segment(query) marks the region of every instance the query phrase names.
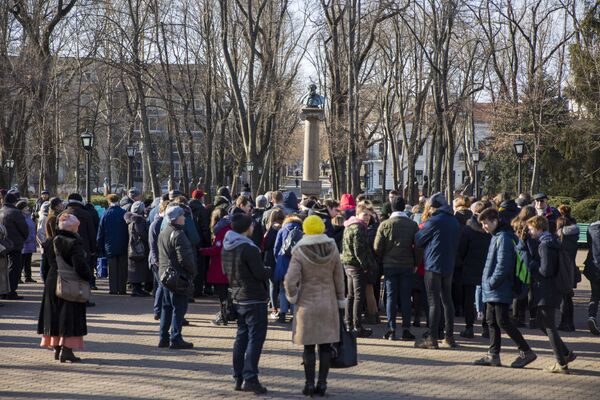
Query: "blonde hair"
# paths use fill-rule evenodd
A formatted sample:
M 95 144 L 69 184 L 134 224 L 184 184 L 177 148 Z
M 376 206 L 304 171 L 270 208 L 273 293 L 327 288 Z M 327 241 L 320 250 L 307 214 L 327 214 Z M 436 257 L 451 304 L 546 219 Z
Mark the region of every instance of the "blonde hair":
M 527 226 L 532 227 L 539 231 L 547 231 L 549 230 L 549 226 L 548 221 L 545 217 L 541 216 L 536 216 L 527 220 Z

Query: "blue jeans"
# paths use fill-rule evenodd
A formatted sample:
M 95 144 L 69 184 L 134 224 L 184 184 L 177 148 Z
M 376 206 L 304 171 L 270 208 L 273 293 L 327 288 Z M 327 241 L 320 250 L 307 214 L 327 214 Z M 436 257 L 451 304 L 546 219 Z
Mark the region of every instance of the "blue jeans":
M 396 320 L 398 304 L 400 300 L 402 316 L 402 323 L 403 329 L 410 329 L 411 307 L 411 296 L 413 275 L 411 268 L 402 268 L 391 272 L 384 269 L 384 278 L 386 290 L 386 311 L 388 322 L 388 328 L 391 330 L 396 330 Z
M 258 365 L 267 332 L 267 303 L 261 303 L 246 305 L 235 304 L 234 306 L 238 314 L 237 323 L 238 327 L 233 350 L 233 363 L 234 377 L 237 381 L 242 379 L 247 382 L 258 382 Z
M 278 294 L 279 298 L 279 309 L 280 313 L 284 314 L 288 313 L 290 309 L 290 305 L 285 295 L 285 289 L 283 285 L 283 281 L 284 280 L 276 282 L 276 283 L 279 288 Z
M 155 284 L 155 290 L 153 308 L 153 312 L 155 316 L 160 316 L 162 311 L 163 287 L 161 283 L 157 266 L 152 266 L 152 270 L 154 278 Z
M 162 287 L 162 309 L 160 321 L 160 340 L 165 342 L 170 339 L 170 343 L 180 343 L 183 341 L 182 334 L 182 325 L 188 306 L 188 299 L 186 295 L 176 294 L 165 287 Z M 170 337 L 169 334 L 169 328 L 170 330 Z

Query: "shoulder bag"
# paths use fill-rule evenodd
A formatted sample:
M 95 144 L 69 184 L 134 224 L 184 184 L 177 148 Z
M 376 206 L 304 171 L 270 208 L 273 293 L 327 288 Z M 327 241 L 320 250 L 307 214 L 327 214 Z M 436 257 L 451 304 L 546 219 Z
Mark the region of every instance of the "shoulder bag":
M 80 278 L 73 266 L 69 265 L 59 253 L 55 249 L 56 255 L 56 259 L 58 270 L 56 292 L 56 296 L 64 300 L 79 303 L 86 303 L 89 299 L 91 294 L 90 287 L 88 282 Z

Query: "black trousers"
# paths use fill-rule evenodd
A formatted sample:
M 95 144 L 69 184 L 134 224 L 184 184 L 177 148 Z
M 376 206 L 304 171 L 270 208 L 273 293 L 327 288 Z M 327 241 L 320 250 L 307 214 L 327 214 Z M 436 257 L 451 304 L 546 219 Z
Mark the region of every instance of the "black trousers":
M 365 298 L 366 285 L 367 285 L 366 273 L 358 268 L 346 268 L 347 282 L 347 303 L 345 311 L 345 323 L 352 326 L 358 330 L 361 326 L 360 318 Z
M 318 384 L 326 384 L 331 362 L 331 344 L 318 344 L 319 352 L 319 365 Z M 316 362 L 316 355 L 315 353 L 316 345 L 304 345 L 303 360 L 305 368 L 305 378 L 307 383 L 314 383 Z
M 501 328 L 509 336 L 521 351 L 529 351 L 530 347 L 523 337 L 520 331 L 514 325 L 509 316 L 509 304 L 502 303 L 488 302 L 486 310 L 486 318 L 490 333 L 490 343 L 489 352 L 490 354 L 499 355 L 501 350 Z
M 24 253 L 26 254 L 22 254 L 22 268 L 26 279 L 31 279 L 32 277 L 32 264 L 31 266 L 32 258 L 32 253 Z
M 556 308 L 542 306 L 537 308 L 537 320 L 538 326 L 548 337 L 556 359 L 559 364 L 563 366 L 566 365 L 566 356 L 570 352 L 560 337 L 556 328 L 555 321 Z
M 574 314 L 573 295 L 565 295 L 562 300 L 560 308 L 560 312 L 561 316 L 559 326 L 562 328 L 574 328 Z
M 463 287 L 464 302 L 463 306 L 466 328 L 473 328 L 475 322 L 476 316 L 475 301 L 476 285 L 464 284 Z
M 429 307 L 429 320 L 430 332 L 432 339 L 439 340 L 439 328 L 441 323 L 442 307 L 443 311 L 445 328 L 445 337 L 453 337 L 455 308 L 452 298 L 452 275 L 448 276 L 444 276 L 438 273 L 426 271 L 424 279 L 426 288 Z
M 21 250 L 13 251 L 7 254 L 8 260 L 9 279 L 10 293 L 16 293 L 21 275 L 22 271 L 22 257 Z
M 127 253 L 119 256 L 113 257 L 108 257 L 107 263 L 108 261 L 109 281 L 109 289 L 110 293 L 119 294 L 125 294 L 126 292 L 128 272 L 128 260 Z
M 591 295 L 590 302 L 588 306 L 588 317 L 596 319 L 597 315 L 600 301 L 600 282 L 591 282 Z

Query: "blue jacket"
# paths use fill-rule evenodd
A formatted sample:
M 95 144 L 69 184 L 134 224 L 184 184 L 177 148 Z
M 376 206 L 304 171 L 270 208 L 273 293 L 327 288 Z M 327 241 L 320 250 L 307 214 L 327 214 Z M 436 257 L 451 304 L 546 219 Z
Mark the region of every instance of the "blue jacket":
M 158 237 L 160 233 L 162 224 L 164 217 L 157 213 L 153 221 L 150 226 L 149 231 L 149 259 L 149 263 L 150 267 L 159 265 Z
M 288 191 L 283 193 L 284 201 L 284 210 L 286 214 L 291 214 L 298 213 L 299 211 L 298 203 L 298 199 L 295 193 L 291 191 Z
M 291 258 L 284 254 L 280 254 L 283 245 L 289 233 L 292 229 L 299 229 L 302 233 L 302 226 L 299 220 L 286 223 L 278 232 L 277 235 L 274 248 L 274 253 L 276 258 L 276 262 L 274 278 L 277 281 L 283 280 L 287 272 Z
M 127 254 L 128 246 L 128 227 L 124 219 L 125 212 L 127 211 L 119 206 L 113 206 L 108 208 L 101 218 L 97 236 L 97 245 L 99 250 L 104 253 L 105 257 L 114 257 Z
M 555 281 L 559 266 L 559 256 L 560 244 L 554 235 L 548 232 L 544 232 L 540 237 L 538 251 L 535 255 L 535 262 L 528 264 L 532 278 L 532 300 L 531 304 L 535 306 L 543 306 L 555 308 L 559 308 L 562 301 L 562 297 L 559 293 Z
M 29 233 L 27 238 L 24 242 L 22 252 L 22 254 L 28 254 L 36 252 L 36 231 L 37 233 L 36 227 L 31 215 L 25 215 L 25 220 L 27 224 Z
M 512 303 L 513 297 L 513 288 L 515 276 L 516 260 L 516 254 L 515 243 L 517 243 L 518 239 L 508 224 L 501 221 L 495 232 L 493 233 L 482 278 L 482 290 L 484 302 L 494 302 L 508 304 Z
M 424 226 L 415 236 L 415 243 L 417 247 L 424 248 L 424 262 L 425 270 L 441 274 L 444 276 L 451 276 L 454 272 L 459 236 L 459 223 L 448 205 L 437 210 L 426 222 Z

